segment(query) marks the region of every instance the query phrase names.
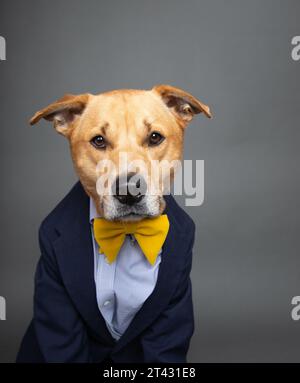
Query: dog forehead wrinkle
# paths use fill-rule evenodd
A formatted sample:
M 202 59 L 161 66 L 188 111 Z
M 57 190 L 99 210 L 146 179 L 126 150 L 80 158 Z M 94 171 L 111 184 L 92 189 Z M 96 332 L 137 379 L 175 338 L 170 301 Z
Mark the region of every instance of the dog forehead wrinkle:
M 128 105 L 127 98 L 123 92 L 122 94 L 122 98 L 124 110 L 124 125 L 126 132 L 127 136 L 128 134 L 130 120 L 129 122 L 129 110 Z
M 101 127 L 100 129 L 102 134 L 105 135 L 106 135 L 107 130 L 109 127 L 109 123 L 107 122 L 105 122 Z
M 150 133 L 150 132 L 152 128 L 152 123 L 150 122 L 145 118 L 143 121 L 144 125 L 146 128 L 148 133 Z

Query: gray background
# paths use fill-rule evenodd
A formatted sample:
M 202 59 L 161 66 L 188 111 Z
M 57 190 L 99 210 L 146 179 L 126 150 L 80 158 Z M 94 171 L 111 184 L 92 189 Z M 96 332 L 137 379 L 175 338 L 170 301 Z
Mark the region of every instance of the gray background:
M 205 160 L 205 204 L 196 208 L 185 208 L 198 225 L 192 274 L 196 327 L 189 354 L 189 362 L 300 362 L 300 323 L 291 319 L 291 297 L 300 294 L 299 183 L 299 139 L 300 63 L 291 60 L 291 37 L 300 34 L 300 1 L 223 0 L 91 1 L 0 0 L 0 34 L 7 39 L 7 62 L 0 62 L 1 190 L 0 294 L 7 299 L 7 321 L 0 322 L 0 362 L 13 361 L 22 336 L 32 314 L 33 275 L 39 255 L 37 233 L 40 222 L 64 196 L 76 180 L 66 141 L 45 122 L 30 129 L 27 121 L 35 111 L 66 93 L 98 92 L 116 88 L 149 88 L 161 82 L 184 88 L 211 106 L 215 118 L 210 121 L 200 115 L 186 131 L 185 158 Z

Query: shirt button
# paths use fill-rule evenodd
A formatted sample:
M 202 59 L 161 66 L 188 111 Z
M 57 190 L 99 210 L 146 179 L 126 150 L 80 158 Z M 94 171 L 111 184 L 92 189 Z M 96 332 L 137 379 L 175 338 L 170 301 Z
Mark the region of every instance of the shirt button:
M 110 305 L 111 301 L 109 300 L 108 300 L 104 302 L 103 305 L 105 307 L 109 305 Z

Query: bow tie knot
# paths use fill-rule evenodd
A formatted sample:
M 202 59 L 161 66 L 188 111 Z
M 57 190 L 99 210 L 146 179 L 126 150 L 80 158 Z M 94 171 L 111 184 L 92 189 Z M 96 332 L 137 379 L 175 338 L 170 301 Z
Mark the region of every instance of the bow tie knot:
M 93 224 L 94 237 L 99 246 L 99 250 L 105 254 L 109 262 L 112 263 L 116 258 L 122 246 L 126 236 L 128 234 L 134 235 L 143 253 L 151 265 L 154 265 L 158 254 L 167 236 L 169 228 L 169 221 L 167 215 L 163 215 L 153 218 L 149 218 L 138 221 L 131 222 L 109 221 L 102 218 L 95 218 Z
M 130 234 L 134 234 L 136 232 L 137 228 L 137 223 L 135 222 L 127 222 L 125 223 L 124 224 L 124 228 L 125 234 L 130 235 Z

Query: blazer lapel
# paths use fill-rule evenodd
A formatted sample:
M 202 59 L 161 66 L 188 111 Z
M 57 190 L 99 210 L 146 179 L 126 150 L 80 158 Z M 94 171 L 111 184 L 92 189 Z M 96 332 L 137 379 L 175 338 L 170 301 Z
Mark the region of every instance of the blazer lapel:
M 76 197 L 76 201 L 72 201 L 72 206 L 67 210 L 67 214 L 63 217 L 57 228 L 60 233 L 60 237 L 54 242 L 54 248 L 56 252 L 59 266 L 66 288 L 75 306 L 89 326 L 97 336 L 108 344 L 113 345 L 115 341 L 107 329 L 104 318 L 101 314 L 97 304 L 95 283 L 94 278 L 94 261 L 92 241 L 89 219 L 89 199 L 80 184 Z

